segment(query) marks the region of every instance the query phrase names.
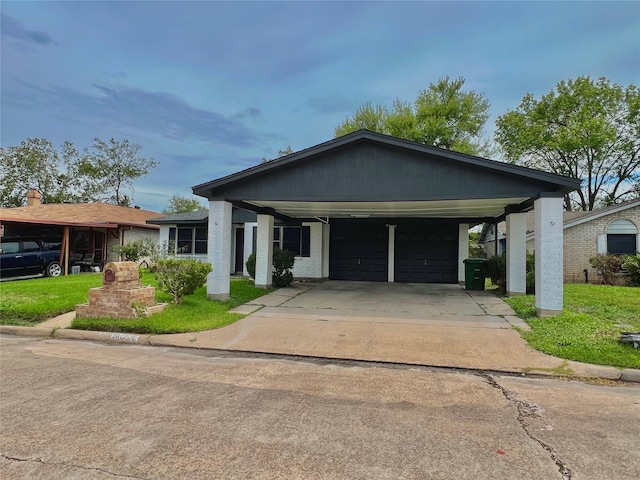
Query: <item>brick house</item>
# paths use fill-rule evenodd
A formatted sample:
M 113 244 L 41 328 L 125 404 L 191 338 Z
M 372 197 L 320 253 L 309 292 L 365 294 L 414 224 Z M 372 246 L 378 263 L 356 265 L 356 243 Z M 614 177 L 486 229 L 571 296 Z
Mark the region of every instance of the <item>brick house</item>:
M 92 264 L 101 267 L 107 262 L 120 260 L 113 251 L 116 246 L 122 245 L 147 237 L 157 241 L 159 236 L 159 226 L 145 223 L 148 219 L 159 217 L 160 213 L 141 209 L 137 207 L 130 208 L 97 202 L 80 204 L 67 203 L 57 204 L 40 204 L 41 196 L 36 190 L 29 191 L 27 206 L 8 208 L 0 208 L 0 226 L 2 236 L 9 237 L 27 236 L 40 238 L 61 250 L 61 265 L 66 265 L 64 253 L 68 252 L 70 258 L 74 254 L 93 254 Z
M 568 283 L 592 282 L 597 280 L 597 273 L 589 263 L 589 258 L 601 253 L 628 254 L 640 251 L 640 198 L 592 211 L 572 211 L 563 213 L 563 280 Z M 496 225 L 485 225 L 480 238 L 480 242 L 487 257 L 505 252 L 506 222 L 501 222 Z M 526 214 L 527 234 L 526 238 L 528 251 L 534 252 L 535 235 L 533 214 Z M 496 249 L 496 229 L 497 231 L 497 252 Z

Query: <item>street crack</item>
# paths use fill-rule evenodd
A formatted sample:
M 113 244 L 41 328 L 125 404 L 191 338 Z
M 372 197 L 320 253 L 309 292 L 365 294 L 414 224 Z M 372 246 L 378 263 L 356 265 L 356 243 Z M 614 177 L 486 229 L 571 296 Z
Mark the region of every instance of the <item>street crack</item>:
M 553 447 L 535 436 L 529 429 L 529 424 L 527 420 L 530 418 L 540 418 L 542 409 L 539 405 L 517 398 L 514 392 L 507 389 L 501 385 L 489 374 L 485 374 L 484 377 L 489 384 L 500 391 L 506 399 L 515 405 L 518 413 L 517 419 L 522 429 L 529 438 L 539 444 L 549 455 L 556 465 L 563 480 L 571 480 L 573 477 L 573 473 L 569 467 L 567 467 Z
M 99 467 L 88 467 L 79 465 L 64 463 L 50 462 L 46 462 L 40 458 L 23 458 L 0 454 L 0 458 L 1 457 L 9 461 L 24 462 L 28 462 L 39 463 L 45 465 L 52 465 L 56 466 L 76 468 L 89 471 L 96 471 L 100 472 L 119 478 L 126 478 L 138 480 L 148 480 L 142 477 L 139 477 L 123 474 L 114 473 Z

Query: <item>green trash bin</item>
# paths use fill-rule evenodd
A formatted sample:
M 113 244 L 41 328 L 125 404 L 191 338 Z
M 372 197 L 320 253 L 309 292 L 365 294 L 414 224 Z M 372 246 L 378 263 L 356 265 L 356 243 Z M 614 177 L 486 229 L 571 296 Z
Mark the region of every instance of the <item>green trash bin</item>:
M 466 290 L 479 291 L 484 291 L 485 287 L 485 268 L 486 259 L 478 258 L 468 258 L 463 261 L 465 265 L 465 286 Z

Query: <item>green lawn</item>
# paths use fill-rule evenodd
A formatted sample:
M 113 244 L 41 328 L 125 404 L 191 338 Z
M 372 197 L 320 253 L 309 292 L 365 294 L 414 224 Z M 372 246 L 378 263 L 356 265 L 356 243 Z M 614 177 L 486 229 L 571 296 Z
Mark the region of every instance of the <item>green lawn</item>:
M 229 309 L 265 294 L 267 290 L 255 288 L 249 279 L 232 279 L 231 284 L 231 295 L 229 300 L 224 302 L 212 301 L 206 298 L 206 288 L 201 288 L 193 295 L 185 297 L 184 303 L 178 305 L 170 304 L 163 312 L 147 318 L 124 320 L 102 318 L 96 319 L 76 319 L 71 328 L 138 333 L 173 333 L 204 330 L 218 328 L 240 319 L 243 315 L 227 313 Z M 83 274 L 63 277 L 13 281 L 0 283 L 0 318 L 3 324 L 31 326 L 60 314 L 74 310 L 77 304 L 87 303 L 88 289 L 102 285 L 102 274 Z M 145 272 L 140 280 L 142 284 L 157 287 L 157 283 L 153 274 Z M 156 301 L 169 303 L 172 297 L 156 289 Z
M 102 273 L 88 273 L 79 275 L 71 275 L 64 277 L 50 277 L 25 280 L 5 281 L 0 283 L 0 324 L 4 324 L 30 326 L 75 309 L 75 305 L 88 302 L 88 289 L 102 285 Z
M 518 316 L 526 320 L 533 329 L 529 332 L 523 332 L 523 337 L 535 348 L 545 353 L 562 358 L 588 363 L 640 369 L 640 350 L 618 342 L 620 332 L 627 331 L 640 332 L 640 288 L 607 286 L 603 285 L 566 284 L 564 292 L 564 312 L 560 315 L 548 318 L 536 318 L 535 313 L 534 296 L 508 298 L 504 299 L 514 308 Z

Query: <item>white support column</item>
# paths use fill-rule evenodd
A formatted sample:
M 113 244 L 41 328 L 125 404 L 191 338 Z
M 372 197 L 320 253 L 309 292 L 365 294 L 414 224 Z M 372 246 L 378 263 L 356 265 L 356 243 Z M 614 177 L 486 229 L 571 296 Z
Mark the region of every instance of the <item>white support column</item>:
M 329 270 L 330 248 L 330 224 L 322 224 L 322 267 L 321 274 L 322 278 L 329 279 Z
M 224 300 L 229 298 L 230 286 L 231 253 L 232 221 L 232 207 L 231 203 L 223 201 L 209 201 L 209 208 L 208 239 L 208 262 L 211 263 L 213 270 L 207 277 L 207 297 L 216 300 Z
M 513 213 L 506 216 L 507 233 L 506 242 L 506 287 L 508 296 L 520 296 L 526 294 L 526 213 Z
M 469 257 L 469 224 L 463 223 L 465 224 L 459 224 L 458 243 L 458 283 L 462 285 L 466 284 L 465 277 L 465 267 L 464 260 Z
M 274 217 L 270 215 L 258 214 L 257 219 L 258 224 L 257 229 L 256 256 L 256 269 L 255 286 L 261 288 L 271 288 L 272 284 L 273 264 L 273 241 Z
M 395 264 L 395 237 L 396 225 L 388 225 L 388 282 L 392 283 L 394 282 Z
M 563 197 L 543 197 L 536 200 L 534 204 L 535 226 L 535 303 L 538 316 L 551 316 L 561 313 L 563 308 Z

